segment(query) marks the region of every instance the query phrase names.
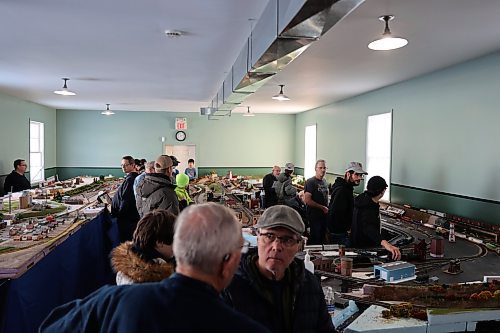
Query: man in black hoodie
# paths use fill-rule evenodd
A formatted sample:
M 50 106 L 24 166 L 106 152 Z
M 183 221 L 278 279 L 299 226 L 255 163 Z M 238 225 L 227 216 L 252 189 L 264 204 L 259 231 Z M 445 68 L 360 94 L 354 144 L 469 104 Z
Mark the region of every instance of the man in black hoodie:
M 380 223 L 379 202 L 388 186 L 385 180 L 379 176 L 374 176 L 369 179 L 366 191 L 355 198 L 354 203 L 354 207 L 352 227 L 350 238 L 351 246 L 358 248 L 372 248 L 381 246 L 390 252 L 393 260 L 398 260 L 402 257 L 399 249 L 391 244 L 387 241 L 382 239 L 380 229 Z
M 348 233 L 351 228 L 353 208 L 354 208 L 354 204 L 353 187 L 359 185 L 364 176 L 368 174 L 362 167 L 362 164 L 358 162 L 350 162 L 346 168 L 344 178 L 337 177 L 331 188 L 331 197 L 329 205 L 328 224 L 328 230 L 330 234 L 330 242 L 334 244 L 339 244 L 349 246 L 348 242 L 349 238 Z

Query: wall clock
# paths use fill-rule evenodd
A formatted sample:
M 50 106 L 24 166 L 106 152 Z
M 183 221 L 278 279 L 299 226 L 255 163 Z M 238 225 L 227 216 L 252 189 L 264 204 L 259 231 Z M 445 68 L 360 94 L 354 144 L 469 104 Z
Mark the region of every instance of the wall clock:
M 177 131 L 175 135 L 176 140 L 179 141 L 184 141 L 186 138 L 186 133 L 183 131 Z

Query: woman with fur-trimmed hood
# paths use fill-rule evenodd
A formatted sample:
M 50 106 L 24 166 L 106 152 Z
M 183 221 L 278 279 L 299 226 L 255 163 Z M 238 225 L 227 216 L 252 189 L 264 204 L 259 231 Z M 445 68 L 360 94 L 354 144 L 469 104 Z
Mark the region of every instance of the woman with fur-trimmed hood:
M 165 210 L 155 210 L 145 215 L 138 223 L 132 241 L 128 241 L 121 244 L 111 252 L 111 262 L 113 270 L 117 273 L 116 278 L 117 285 L 160 281 L 170 276 L 175 271 L 175 264 L 173 256 L 172 246 L 174 231 L 175 215 L 172 214 Z

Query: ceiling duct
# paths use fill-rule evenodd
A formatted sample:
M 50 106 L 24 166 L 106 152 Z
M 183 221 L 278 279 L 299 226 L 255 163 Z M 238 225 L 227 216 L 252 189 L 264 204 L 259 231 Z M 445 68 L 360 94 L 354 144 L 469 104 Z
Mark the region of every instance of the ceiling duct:
M 241 103 L 250 95 L 255 92 L 277 73 L 283 69 L 303 52 L 315 41 L 362 3 L 365 0 L 271 0 L 253 29 L 246 43 L 225 79 L 216 96 L 212 99 L 211 106 L 214 110 L 212 116 L 220 112 L 224 115 L 230 115 L 232 110 Z

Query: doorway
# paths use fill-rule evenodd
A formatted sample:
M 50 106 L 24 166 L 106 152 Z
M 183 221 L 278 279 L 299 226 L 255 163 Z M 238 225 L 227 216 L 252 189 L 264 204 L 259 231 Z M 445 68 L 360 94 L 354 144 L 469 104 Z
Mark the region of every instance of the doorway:
M 184 169 L 188 167 L 188 160 L 191 158 L 195 160 L 195 168 L 197 164 L 196 157 L 196 145 L 165 145 L 165 154 L 175 156 L 179 162 L 179 164 L 176 168 L 180 173 L 184 173 Z

